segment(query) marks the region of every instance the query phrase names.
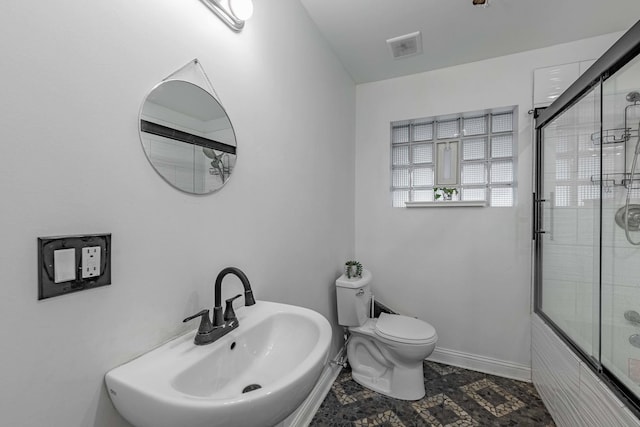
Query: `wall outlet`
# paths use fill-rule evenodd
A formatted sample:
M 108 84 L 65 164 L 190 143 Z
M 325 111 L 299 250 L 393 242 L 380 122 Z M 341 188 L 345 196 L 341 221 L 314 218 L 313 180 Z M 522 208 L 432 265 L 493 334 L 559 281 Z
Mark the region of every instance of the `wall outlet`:
M 93 277 L 100 276 L 100 268 L 101 250 L 100 246 L 96 246 L 92 247 L 86 247 L 82 248 L 82 278 L 88 278 Z
M 104 286 L 111 284 L 111 234 L 87 234 L 78 235 L 43 237 L 38 237 L 38 301 L 66 294 Z

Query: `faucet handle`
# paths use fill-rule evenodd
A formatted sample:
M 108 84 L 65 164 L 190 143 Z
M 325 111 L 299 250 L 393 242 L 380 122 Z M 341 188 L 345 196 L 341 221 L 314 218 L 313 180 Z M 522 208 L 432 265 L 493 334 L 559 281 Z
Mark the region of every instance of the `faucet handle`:
M 204 309 L 198 313 L 188 317 L 183 320 L 183 323 L 192 320 L 196 318 L 201 317 L 201 322 L 198 329 L 198 334 L 209 334 L 213 330 L 213 326 L 209 318 L 209 309 Z
M 243 295 L 239 294 L 235 296 L 226 300 L 226 306 L 224 314 L 224 320 L 227 321 L 236 320 L 237 318 L 234 311 L 232 303 L 236 299 Z

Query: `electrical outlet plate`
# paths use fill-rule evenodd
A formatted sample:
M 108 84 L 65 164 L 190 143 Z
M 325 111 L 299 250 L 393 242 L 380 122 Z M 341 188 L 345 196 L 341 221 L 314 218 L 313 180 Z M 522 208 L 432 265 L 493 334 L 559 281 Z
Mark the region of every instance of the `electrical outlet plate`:
M 111 234 L 86 235 L 45 237 L 38 238 L 38 300 L 111 284 Z M 66 270 L 56 272 L 56 257 L 58 262 Z M 73 272 L 68 271 L 70 258 L 74 264 L 70 266 Z M 62 254 L 66 255 L 63 264 L 60 258 Z
M 99 276 L 100 274 L 101 246 L 94 246 L 90 247 L 82 247 L 82 278 L 84 279 L 92 277 Z

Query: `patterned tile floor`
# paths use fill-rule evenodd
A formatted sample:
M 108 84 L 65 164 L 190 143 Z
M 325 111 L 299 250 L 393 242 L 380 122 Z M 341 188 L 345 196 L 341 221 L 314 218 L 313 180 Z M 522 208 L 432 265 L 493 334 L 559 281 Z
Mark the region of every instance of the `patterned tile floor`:
M 425 361 L 424 368 L 424 377 L 427 394 L 422 400 L 410 402 L 393 399 L 367 389 L 352 380 L 349 367 L 342 370 L 309 426 L 316 427 L 369 427 L 373 426 L 396 427 L 423 427 L 512 426 L 534 426 L 549 427 L 555 425 L 532 384 L 503 378 L 451 366 Z

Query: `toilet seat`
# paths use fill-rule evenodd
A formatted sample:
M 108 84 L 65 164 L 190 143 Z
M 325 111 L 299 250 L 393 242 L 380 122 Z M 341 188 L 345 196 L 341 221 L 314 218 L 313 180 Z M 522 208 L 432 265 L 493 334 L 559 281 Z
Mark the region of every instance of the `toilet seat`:
M 427 323 L 421 320 L 401 315 L 382 313 L 375 323 L 375 334 L 385 339 L 402 343 L 418 345 L 434 343 L 437 339 L 437 335 L 434 327 Z

